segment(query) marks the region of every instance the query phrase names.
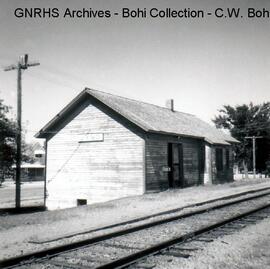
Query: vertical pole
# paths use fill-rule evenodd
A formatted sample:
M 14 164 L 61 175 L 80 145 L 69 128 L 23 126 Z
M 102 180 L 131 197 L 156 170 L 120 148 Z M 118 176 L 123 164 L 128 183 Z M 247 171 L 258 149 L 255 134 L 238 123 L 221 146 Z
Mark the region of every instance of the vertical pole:
M 21 100 L 22 96 L 21 89 L 21 65 L 19 62 L 18 65 L 17 72 L 18 70 L 17 77 L 17 124 L 16 143 L 17 144 L 16 161 L 16 189 L 15 200 L 16 208 L 19 209 L 21 205 L 21 184 L 20 180 L 21 174 L 21 107 L 22 103 Z
M 28 63 L 28 54 L 25 54 L 24 56 L 20 58 L 20 60 L 17 65 L 12 65 L 5 68 L 4 67 L 4 71 L 18 70 L 17 71 L 17 121 L 16 142 L 17 147 L 16 156 L 16 176 L 15 180 L 16 185 L 15 196 L 15 205 L 17 209 L 20 209 L 21 205 L 21 125 L 22 103 L 22 89 L 21 84 L 22 70 L 24 70 L 28 68 L 29 67 L 40 65 L 40 64 L 36 62 L 32 63 Z
M 255 142 L 256 144 L 255 140 L 255 136 L 252 137 L 253 147 L 253 177 L 256 178 L 256 158 L 255 149 L 256 151 Z
M 47 190 L 47 180 L 46 182 L 47 175 L 46 177 L 47 173 L 47 138 L 45 141 L 45 164 L 44 162 L 45 166 L 45 170 L 43 175 L 44 185 L 44 207 L 46 207 Z

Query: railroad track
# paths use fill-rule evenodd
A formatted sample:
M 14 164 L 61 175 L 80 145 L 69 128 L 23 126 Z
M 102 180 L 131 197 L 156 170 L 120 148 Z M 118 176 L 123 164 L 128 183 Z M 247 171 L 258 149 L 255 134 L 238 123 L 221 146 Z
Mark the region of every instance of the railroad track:
M 181 259 L 187 259 L 197 254 L 196 252 L 205 248 L 206 244 L 210 243 L 217 239 L 226 235 L 232 234 L 249 225 L 255 224 L 259 221 L 269 217 L 270 215 L 270 204 L 243 214 L 242 214 L 230 220 L 220 222 L 190 233 L 178 238 L 173 239 L 155 246 L 152 249 L 144 250 L 146 252 L 136 253 L 137 257 L 132 256 L 117 260 L 115 263 L 108 264 L 98 268 L 117 268 L 148 269 L 157 267 L 164 268 L 159 266 L 158 266 L 160 258 L 164 260 L 164 256 L 168 260 L 173 257 L 178 259 L 179 264 L 181 263 Z M 224 240 L 223 243 L 227 244 Z M 149 251 L 149 254 L 145 253 Z
M 235 230 L 269 216 L 270 209 L 270 192 L 266 191 L 261 191 L 250 196 L 237 198 L 209 207 L 198 210 L 187 214 L 177 215 L 173 214 L 157 220 L 138 225 L 134 227 L 122 229 L 116 232 L 70 244 L 11 259 L 0 261 L 0 268 L 18 268 L 22 269 L 31 268 L 50 268 L 54 269 L 63 268 L 76 268 L 80 269 L 93 268 L 121 268 L 125 267 L 136 268 L 154 268 L 150 265 L 140 261 L 151 255 L 167 255 L 178 256 L 184 258 L 188 258 L 197 249 L 193 247 L 179 247 L 179 244 L 190 244 L 191 241 L 198 240 L 198 236 L 203 236 L 199 240 L 204 243 L 212 240 L 218 234 L 222 235 L 221 229 L 216 235 L 213 231 L 234 223 L 234 228 L 230 227 L 231 230 Z M 253 214 L 252 221 L 246 219 Z M 226 232 L 230 229 L 225 228 Z

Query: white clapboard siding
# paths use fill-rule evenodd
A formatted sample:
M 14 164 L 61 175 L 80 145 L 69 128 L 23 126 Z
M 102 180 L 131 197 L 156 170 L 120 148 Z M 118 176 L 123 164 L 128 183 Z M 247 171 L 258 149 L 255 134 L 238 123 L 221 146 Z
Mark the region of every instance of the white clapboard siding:
M 85 109 L 72 119 L 48 141 L 47 148 L 47 176 L 46 174 L 48 196 L 46 205 L 49 209 L 62 208 L 76 206 L 78 199 L 87 199 L 88 204 L 110 200 L 132 195 L 138 195 L 144 193 L 144 173 L 143 169 L 144 140 L 114 119 L 110 115 L 106 114 L 90 103 Z M 96 134 L 91 137 L 103 135 L 104 141 L 96 141 L 80 143 L 84 133 Z

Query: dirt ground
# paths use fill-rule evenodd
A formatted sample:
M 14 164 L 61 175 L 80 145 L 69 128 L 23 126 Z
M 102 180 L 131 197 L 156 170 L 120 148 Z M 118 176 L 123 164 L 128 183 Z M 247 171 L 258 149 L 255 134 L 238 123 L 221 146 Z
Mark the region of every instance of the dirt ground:
M 105 226 L 164 211 L 208 200 L 257 188 L 270 187 L 270 179 L 260 179 L 254 180 L 250 179 L 248 180 L 241 180 L 231 183 L 221 185 L 203 186 L 172 190 L 120 199 L 104 203 L 97 204 L 61 210 L 33 213 L 29 214 L 0 216 L 0 259 L 18 255 L 24 253 L 35 250 L 43 245 L 37 245 L 28 242 L 35 240 L 39 241 L 50 239 L 71 233 L 80 232 Z M 1 200 L 1 191 L 0 193 L 0 202 Z

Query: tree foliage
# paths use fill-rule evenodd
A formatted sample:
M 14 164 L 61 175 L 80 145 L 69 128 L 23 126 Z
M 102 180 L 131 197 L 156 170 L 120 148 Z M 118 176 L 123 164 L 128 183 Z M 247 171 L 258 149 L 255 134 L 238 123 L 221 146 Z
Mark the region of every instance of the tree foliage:
M 252 139 L 246 139 L 247 136 L 261 136 L 264 138 L 256 140 L 256 154 L 257 160 L 256 165 L 258 169 L 262 171 L 266 168 L 266 163 L 269 159 L 270 155 L 270 102 L 266 102 L 262 104 L 254 105 L 253 103 L 240 105 L 233 107 L 229 105 L 224 105 L 222 109 L 219 110 L 219 115 L 215 117 L 213 121 L 217 128 L 221 128 L 228 129 L 233 137 L 239 140 L 241 143 L 235 146 L 236 160 L 240 165 L 244 163 L 248 165 L 250 170 L 252 166 Z
M 0 99 L 0 184 L 7 177 L 12 177 L 14 172 L 14 168 L 13 170 L 11 166 L 15 164 L 16 156 L 16 135 L 17 127 L 15 122 L 7 117 L 8 112 L 11 108 L 3 103 L 3 100 Z M 27 162 L 33 162 L 33 155 L 31 151 L 31 145 L 26 143 L 22 139 L 22 161 Z
M 15 158 L 16 151 L 15 144 L 16 131 L 16 127 L 15 123 L 6 116 L 9 111 L 10 107 L 7 106 L 3 104 L 3 100 L 0 100 L 0 183 L 7 176 L 12 172 L 11 167 L 14 162 Z

